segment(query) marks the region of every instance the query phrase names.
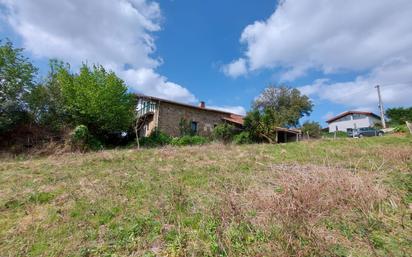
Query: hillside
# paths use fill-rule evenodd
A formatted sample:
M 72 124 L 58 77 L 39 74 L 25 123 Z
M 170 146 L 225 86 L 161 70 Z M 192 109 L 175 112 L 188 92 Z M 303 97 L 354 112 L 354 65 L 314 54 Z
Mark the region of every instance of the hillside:
M 0 256 L 111 256 L 200 256 L 412 256 L 412 137 L 387 136 L 379 138 L 325 140 L 277 145 L 262 145 L 226 146 L 217 144 L 195 147 L 168 147 L 160 149 L 130 150 L 114 150 L 84 154 L 70 154 L 30 159 L 22 157 L 0 159 Z

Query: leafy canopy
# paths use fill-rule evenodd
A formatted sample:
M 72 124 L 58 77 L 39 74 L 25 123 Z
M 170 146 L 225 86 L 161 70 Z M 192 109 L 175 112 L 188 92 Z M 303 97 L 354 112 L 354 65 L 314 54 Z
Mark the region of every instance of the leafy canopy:
M 386 110 L 386 116 L 390 119 L 390 123 L 393 125 L 400 125 L 405 124 L 406 121 L 412 122 L 412 107 L 406 108 L 400 107 L 398 108 L 390 108 Z
M 313 138 L 320 138 L 321 136 L 321 126 L 318 122 L 312 121 L 313 122 L 307 121 L 302 125 L 301 129 L 304 136 L 307 135 L 308 135 Z
M 123 81 L 116 76 L 114 72 L 108 72 L 101 66 L 94 66 L 91 68 L 84 64 L 80 69 L 80 73 L 72 75 L 65 69 L 60 69 L 57 78 L 62 87 L 62 92 L 65 108 L 71 121 L 77 125 L 83 124 L 87 126 L 92 134 L 99 137 L 103 137 L 110 133 L 128 130 L 132 123 L 134 116 L 134 100 L 133 95 L 127 92 L 127 88 Z
M 264 140 L 270 142 L 274 142 L 276 137 L 276 127 L 293 127 L 299 125 L 299 119 L 306 115 L 308 115 L 312 112 L 313 104 L 307 96 L 301 94 L 301 92 L 297 89 L 284 86 L 270 86 L 264 90 L 258 98 L 253 102 L 251 111 L 245 116 L 245 127 L 247 131 L 249 131 L 251 138 L 255 140 Z
M 58 131 L 65 127 L 68 119 L 62 92 L 62 84 L 60 79 L 59 81 L 59 74 L 63 72 L 68 72 L 69 68 L 69 65 L 57 60 L 50 60 L 50 69 L 46 78 L 33 89 L 27 98 L 28 103 L 31 115 L 36 123 L 42 126 L 46 126 L 54 131 Z
M 37 70 L 32 64 L 22 53 L 23 49 L 13 47 L 13 45 L 9 40 L 4 43 L 0 42 L 0 133 L 11 129 L 26 116 L 26 105 L 25 98 L 34 86 L 34 78 L 37 72 Z

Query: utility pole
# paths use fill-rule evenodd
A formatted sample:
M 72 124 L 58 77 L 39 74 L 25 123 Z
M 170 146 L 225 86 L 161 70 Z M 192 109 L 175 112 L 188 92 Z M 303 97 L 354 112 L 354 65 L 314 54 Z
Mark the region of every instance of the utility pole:
M 378 95 L 379 101 L 380 114 L 381 118 L 382 125 L 385 130 L 386 127 L 386 123 L 384 115 L 384 109 L 382 100 L 380 90 L 380 85 L 376 85 L 375 88 L 377 88 Z

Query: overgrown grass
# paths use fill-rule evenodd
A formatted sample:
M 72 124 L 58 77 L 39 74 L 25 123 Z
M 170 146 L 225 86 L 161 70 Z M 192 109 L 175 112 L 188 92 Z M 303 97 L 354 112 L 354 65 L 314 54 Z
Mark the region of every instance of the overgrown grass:
M 276 145 L 229 145 L 211 144 L 200 146 L 136 150 L 114 150 L 83 154 L 70 154 L 38 158 L 22 157 L 1 159 L 0 176 L 0 256 L 271 256 L 412 256 L 412 138 L 402 136 L 385 136 L 376 138 L 324 140 Z

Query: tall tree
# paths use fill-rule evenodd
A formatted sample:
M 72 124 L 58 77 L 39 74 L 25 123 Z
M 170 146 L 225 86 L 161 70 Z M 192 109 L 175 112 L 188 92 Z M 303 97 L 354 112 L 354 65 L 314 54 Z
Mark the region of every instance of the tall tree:
M 0 40 L 0 133 L 10 130 L 25 117 L 26 105 L 25 98 L 34 86 L 34 78 L 38 70 L 31 63 L 28 58 L 24 57 L 22 53 L 23 49 L 14 47 L 10 40 L 3 43 Z
M 114 72 L 108 72 L 101 66 L 94 66 L 90 69 L 87 65 L 83 65 L 80 69 L 80 73 L 73 75 L 66 70 L 61 70 L 57 77 L 62 86 L 62 91 L 66 109 L 71 121 L 77 125 L 83 124 L 87 126 L 92 134 L 98 137 L 102 138 L 107 134 L 113 132 L 124 131 L 130 128 L 133 123 L 135 102 L 132 94 L 128 93 L 127 88 L 123 81 L 116 76 Z
M 36 122 L 40 125 L 46 126 L 51 129 L 57 131 L 63 128 L 68 121 L 68 118 L 63 97 L 62 88 L 62 82 L 59 78 L 59 74 L 67 74 L 69 71 L 69 65 L 54 59 L 49 62 L 50 69 L 46 78 L 34 88 L 33 88 L 27 99 L 29 107 L 30 113 Z
M 312 112 L 313 104 L 307 96 L 301 94 L 301 92 L 297 89 L 284 86 L 270 86 L 263 91 L 259 97 L 253 102 L 251 111 L 245 116 L 245 128 L 249 131 L 251 136 L 256 139 L 263 139 L 269 142 L 274 142 L 276 135 L 276 127 L 293 127 L 299 125 L 299 119 L 306 115 L 308 115 Z

